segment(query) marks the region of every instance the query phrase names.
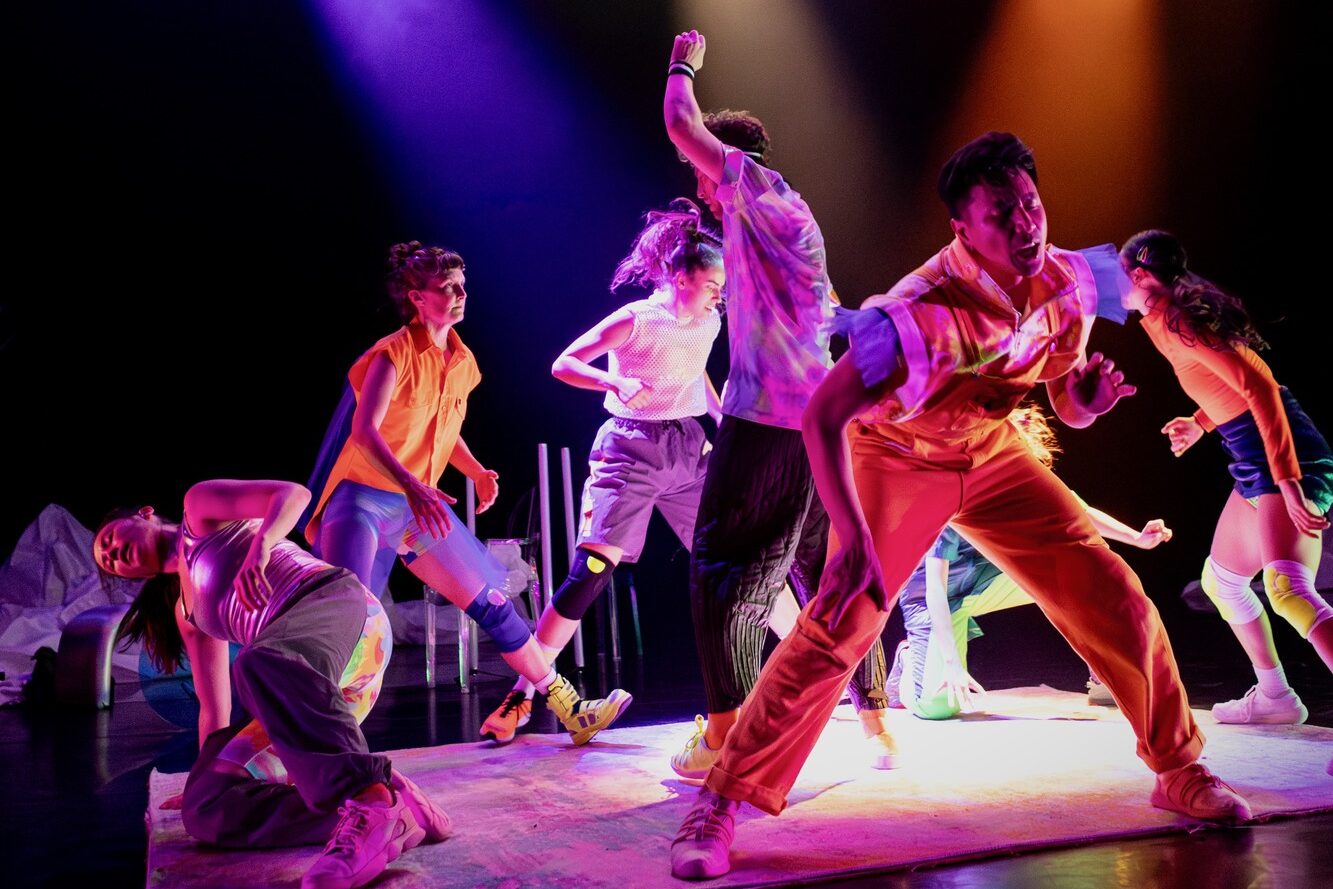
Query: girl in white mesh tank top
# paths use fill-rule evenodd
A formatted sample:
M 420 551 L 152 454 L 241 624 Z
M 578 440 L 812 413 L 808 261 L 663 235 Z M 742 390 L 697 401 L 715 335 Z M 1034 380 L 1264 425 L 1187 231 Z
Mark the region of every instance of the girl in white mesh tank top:
M 584 614 L 607 584 L 617 563 L 638 561 L 653 508 L 659 510 L 688 550 L 707 464 L 707 441 L 696 417 L 706 413 L 720 421 L 720 399 L 706 372 L 706 361 L 721 327 L 720 310 L 725 279 L 718 237 L 701 226 L 698 207 L 680 198 L 666 211 L 650 211 L 629 255 L 619 264 L 612 281 L 612 291 L 626 284 L 653 287 L 652 296 L 623 305 L 573 342 L 556 360 L 551 370 L 556 378 L 575 387 L 605 391 L 605 407 L 612 416 L 598 431 L 590 456 L 590 475 L 584 489 L 579 543 L 571 571 L 540 618 L 536 638 L 552 662 L 573 635 Z M 530 716 L 533 687 L 523 678 L 481 727 L 483 736 L 506 744 Z M 590 363 L 607 354 L 608 368 L 602 371 Z

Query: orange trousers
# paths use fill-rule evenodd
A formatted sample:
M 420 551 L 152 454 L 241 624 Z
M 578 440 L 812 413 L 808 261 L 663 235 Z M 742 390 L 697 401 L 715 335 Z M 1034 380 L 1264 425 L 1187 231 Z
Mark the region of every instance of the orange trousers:
M 887 589 L 900 590 L 946 524 L 952 522 L 970 542 L 1029 593 L 1048 618 L 1109 689 L 1137 736 L 1137 753 L 1155 773 L 1182 766 L 1198 759 L 1205 739 L 1195 724 L 1161 618 L 1130 567 L 1106 545 L 1071 492 L 1050 470 L 1040 464 L 1014 434 L 981 464 L 961 470 L 942 470 L 896 453 L 881 437 L 855 428 L 850 432 L 856 488 L 874 538 Z M 834 631 L 804 608 L 795 628 L 771 655 L 705 783 L 708 788 L 730 799 L 745 801 L 770 814 L 780 814 L 799 772 L 825 727 L 850 675 L 883 628 L 888 616 L 867 595 L 858 597 Z

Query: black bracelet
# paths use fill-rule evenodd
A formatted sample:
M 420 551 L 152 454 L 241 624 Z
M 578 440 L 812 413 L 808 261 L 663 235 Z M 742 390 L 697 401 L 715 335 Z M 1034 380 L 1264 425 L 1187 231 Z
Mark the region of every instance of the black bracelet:
M 668 76 L 675 74 L 680 74 L 689 77 L 692 81 L 695 77 L 695 68 L 684 61 L 675 61 L 670 64 L 668 71 Z

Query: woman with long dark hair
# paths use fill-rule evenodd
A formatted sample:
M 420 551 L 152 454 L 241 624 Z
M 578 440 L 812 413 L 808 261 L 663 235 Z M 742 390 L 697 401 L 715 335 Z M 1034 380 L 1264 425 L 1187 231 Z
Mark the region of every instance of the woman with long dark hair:
M 1313 588 L 1333 492 L 1333 452 L 1292 394 L 1278 383 L 1257 351 L 1266 347 L 1240 300 L 1189 269 L 1181 241 L 1167 232 L 1152 230 L 1137 234 L 1121 248 L 1121 260 L 1133 286 L 1125 298 L 1125 307 L 1142 314 L 1142 325 L 1159 352 L 1170 361 L 1185 392 L 1200 406 L 1192 416 L 1175 418 L 1163 426 L 1173 453 L 1179 457 L 1206 433 L 1216 429 L 1230 461 L 1233 489 L 1217 523 L 1211 550 L 1203 569 L 1202 585 L 1250 658 L 1258 681 L 1242 698 L 1214 705 L 1213 714 L 1221 723 L 1303 723 L 1308 711 L 1288 683 L 1276 651 L 1268 616 L 1249 583 L 1260 570 L 1272 608 L 1308 639 L 1327 666 L 1333 667 L 1333 610 Z
M 303 486 L 281 481 L 212 480 L 196 484 L 187 492 L 180 522 L 166 521 L 150 507 L 106 521 L 94 535 L 93 556 L 100 568 L 119 577 L 148 579 L 121 625 L 120 636 L 143 642 L 150 658 L 166 671 L 189 659 L 200 704 L 200 751 L 180 801 L 185 828 L 197 839 L 224 847 L 268 847 L 326 843 L 324 851 L 303 877 L 303 888 L 354 887 L 370 881 L 407 848 L 448 837 L 450 820 L 382 755 L 371 753 L 359 726 L 377 697 L 393 643 L 383 608 L 350 571 L 330 566 L 285 539 L 311 496 Z M 253 720 L 233 728 L 228 662 L 232 642 L 242 646 L 230 671 L 239 698 Z

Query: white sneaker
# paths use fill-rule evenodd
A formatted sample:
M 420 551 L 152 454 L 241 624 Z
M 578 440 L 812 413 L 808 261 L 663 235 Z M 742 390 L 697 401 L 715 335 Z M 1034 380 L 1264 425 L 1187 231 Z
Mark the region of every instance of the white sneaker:
M 864 744 L 869 756 L 870 763 L 873 768 L 881 770 L 891 770 L 899 767 L 900 753 L 895 741 L 888 731 L 884 731 L 864 739 Z
M 1219 723 L 1236 724 L 1300 724 L 1305 722 L 1308 716 L 1308 710 L 1293 690 L 1289 689 L 1282 697 L 1270 698 L 1255 685 L 1240 699 L 1214 704 L 1212 714 Z
M 393 805 L 374 805 L 347 800 L 339 810 L 341 817 L 321 855 L 302 877 L 301 889 L 353 889 L 370 882 L 382 873 L 390 862 L 399 857 L 403 851 L 419 845 L 425 837 L 425 833 L 406 804 L 402 794 L 396 794 Z
M 707 745 L 705 738 L 706 732 L 706 723 L 703 715 L 695 715 L 695 733 L 686 743 L 683 749 L 675 754 L 671 760 L 671 768 L 682 778 L 697 780 L 705 779 L 709 771 L 720 755 L 720 750 L 715 750 Z
M 448 815 L 414 782 L 396 769 L 392 769 L 390 785 L 411 813 L 419 826 L 424 830 L 423 843 L 437 843 L 446 839 L 452 834 L 452 822 Z

